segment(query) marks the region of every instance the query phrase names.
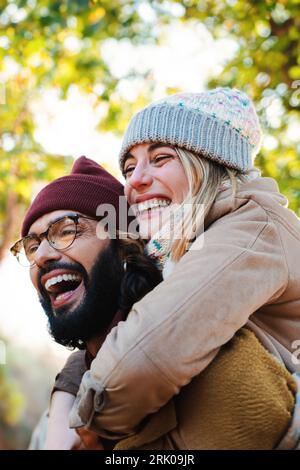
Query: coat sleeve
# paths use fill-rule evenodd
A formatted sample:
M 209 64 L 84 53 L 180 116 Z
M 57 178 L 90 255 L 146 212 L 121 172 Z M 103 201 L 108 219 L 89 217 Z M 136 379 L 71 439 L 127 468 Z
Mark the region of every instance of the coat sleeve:
M 80 350 L 72 353 L 68 358 L 66 363 L 60 373 L 56 376 L 54 386 L 52 390 L 51 396 L 56 391 L 63 391 L 71 394 L 75 396 L 77 394 L 83 375 L 87 369 L 85 358 L 85 351 Z
M 134 306 L 125 322 L 121 322 L 109 334 L 93 362 L 90 370 L 84 375 L 71 417 L 71 427 L 87 424 L 104 437 L 112 438 L 123 437 L 134 432 L 145 417 L 156 411 L 175 395 L 210 363 L 222 345 L 230 339 L 262 305 L 275 299 L 284 291 L 288 281 L 288 273 L 279 235 L 276 227 L 264 210 L 260 210 L 249 222 L 249 214 L 238 217 L 228 217 L 228 222 L 216 223 L 205 231 L 205 238 L 199 237 L 180 261 L 171 275 Z

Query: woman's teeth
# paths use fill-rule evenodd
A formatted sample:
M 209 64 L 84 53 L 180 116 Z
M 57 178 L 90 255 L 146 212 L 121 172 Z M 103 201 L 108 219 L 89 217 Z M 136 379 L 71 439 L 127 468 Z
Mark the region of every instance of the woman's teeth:
M 146 211 L 156 208 L 169 206 L 171 204 L 171 200 L 161 199 L 151 199 L 142 202 L 135 205 L 135 209 L 136 215 L 137 216 Z

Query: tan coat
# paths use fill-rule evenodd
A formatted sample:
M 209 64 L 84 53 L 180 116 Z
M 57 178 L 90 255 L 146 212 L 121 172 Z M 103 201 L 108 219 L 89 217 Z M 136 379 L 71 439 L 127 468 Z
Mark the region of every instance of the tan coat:
M 71 419 L 71 426 L 83 423 L 95 424 L 99 433 L 104 436 L 126 436 L 133 432 L 144 417 L 157 411 L 207 366 L 216 355 L 221 345 L 226 343 L 250 319 L 250 324 L 268 349 L 282 359 L 290 370 L 300 370 L 293 343 L 300 338 L 300 221 L 286 206 L 286 200 L 279 192 L 275 182 L 267 178 L 260 178 L 242 186 L 232 202 L 231 189 L 220 193 L 207 218 L 203 249 L 199 239 L 181 260 L 168 278 L 134 306 L 126 321 L 120 323 L 108 336 L 88 372 L 84 376 Z M 185 393 L 188 386 L 180 394 Z
M 273 449 L 277 446 L 289 424 L 294 407 L 294 399 L 296 385 L 292 377 L 282 365 L 268 353 L 250 330 L 242 328 L 230 342 L 223 346 L 214 361 L 188 385 L 182 389 L 177 397 L 171 400 L 148 420 L 135 435 L 121 441 L 116 445 L 114 449 L 189 450 L 218 450 Z M 97 427 L 97 418 L 93 425 Z

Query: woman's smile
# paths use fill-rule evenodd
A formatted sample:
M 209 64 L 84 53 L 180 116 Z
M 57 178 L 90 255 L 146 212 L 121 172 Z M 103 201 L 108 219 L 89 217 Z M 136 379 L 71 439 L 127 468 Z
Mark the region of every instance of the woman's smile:
M 126 178 L 125 193 L 139 224 L 139 231 L 142 238 L 149 239 L 164 225 L 169 217 L 172 206 L 180 204 L 184 199 L 189 189 L 188 182 L 184 169 L 175 149 L 169 145 L 151 144 L 146 143 L 134 146 L 127 155 L 124 165 L 123 172 Z

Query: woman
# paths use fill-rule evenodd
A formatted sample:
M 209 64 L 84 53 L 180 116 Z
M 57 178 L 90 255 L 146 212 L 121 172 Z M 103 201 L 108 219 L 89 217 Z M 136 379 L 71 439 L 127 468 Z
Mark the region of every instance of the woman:
M 252 329 L 268 351 L 292 372 L 299 371 L 299 365 L 293 355 L 293 343 L 300 336 L 300 270 L 296 258 L 300 245 L 300 223 L 296 216 L 286 208 L 286 200 L 278 191 L 276 183 L 268 178 L 261 178 L 253 168 L 253 162 L 260 145 L 260 129 L 252 103 L 241 91 L 221 88 L 200 94 L 175 95 L 149 106 L 134 116 L 126 132 L 121 153 L 121 166 L 126 179 L 126 192 L 129 203 L 135 207 L 142 238 L 154 237 L 148 245 L 148 253 L 167 265 L 165 281 L 134 306 L 126 321 L 111 332 L 83 379 L 71 417 L 71 425 L 78 426 L 89 423 L 101 436 L 112 438 L 133 434 L 144 418 L 160 409 L 186 385 L 175 400 L 176 413 L 179 419 L 193 422 L 194 410 L 182 405 L 196 400 L 193 389 L 200 393 L 215 364 L 225 356 L 226 346 L 213 364 L 207 368 L 222 346 L 245 324 Z M 233 373 L 231 379 L 242 376 L 247 384 L 249 370 L 268 362 L 273 380 L 267 385 L 276 388 L 276 378 L 280 374 L 286 390 L 285 420 L 276 421 L 277 430 L 266 427 L 261 435 L 256 432 L 257 440 L 254 448 L 271 448 L 277 445 L 290 421 L 288 410 L 295 400 L 295 382 L 290 382 L 291 376 L 266 352 L 253 348 L 254 354 L 250 350 L 243 370 Z M 216 431 L 213 441 L 198 447 L 194 432 L 188 433 L 188 423 L 185 429 L 183 448 L 231 448 L 229 441 L 219 444 Z M 205 417 L 200 414 L 192 425 L 204 430 L 207 422 L 217 423 L 218 415 L 214 421 L 214 401 L 208 401 L 211 407 Z M 181 207 L 172 218 L 174 222 L 153 237 L 160 227 L 160 219 L 167 220 L 172 208 L 179 203 Z M 236 408 L 236 404 L 226 403 L 227 408 Z M 246 446 L 238 437 L 236 445 Z M 241 436 L 247 427 L 246 421 L 242 426 Z M 178 238 L 178 225 L 183 236 Z M 260 398 L 263 403 L 267 388 Z M 238 333 L 233 341 L 242 339 Z M 271 413 L 273 404 L 266 408 Z M 199 390 L 197 380 L 202 382 Z M 241 330 L 247 335 L 250 330 Z

